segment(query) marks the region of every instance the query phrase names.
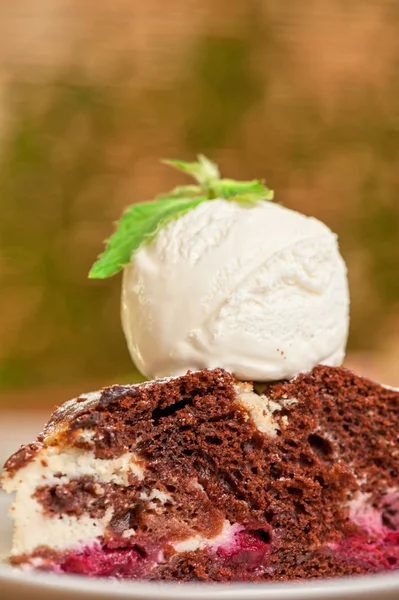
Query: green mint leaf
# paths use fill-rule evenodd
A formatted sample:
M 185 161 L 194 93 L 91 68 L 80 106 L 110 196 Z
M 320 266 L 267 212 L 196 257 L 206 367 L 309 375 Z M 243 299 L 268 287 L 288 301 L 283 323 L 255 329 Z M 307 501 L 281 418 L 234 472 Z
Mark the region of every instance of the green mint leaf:
M 163 199 L 141 204 L 135 204 L 128 208 L 118 223 L 117 230 L 107 241 L 107 248 L 99 257 L 89 273 L 89 277 L 103 279 L 115 274 L 130 262 L 132 253 L 144 243 L 151 241 L 156 235 L 159 230 L 171 221 L 181 216 L 207 199 L 206 196 L 188 199 Z
M 220 174 L 218 166 L 212 161 L 203 155 L 201 154 L 197 157 L 200 165 L 202 166 L 204 174 L 205 174 L 208 180 L 220 179 Z
M 232 179 L 221 179 L 217 165 L 204 156 L 199 154 L 196 162 L 188 162 L 177 160 L 165 160 L 164 163 L 194 177 L 198 185 L 178 186 L 168 193 L 160 195 L 154 201 L 129 207 L 118 223 L 115 233 L 108 239 L 105 251 L 98 257 L 89 274 L 89 278 L 106 278 L 116 273 L 129 263 L 134 252 L 143 244 L 150 241 L 155 237 L 159 230 L 172 220 L 176 219 L 205 201 L 221 198 L 249 206 L 253 206 L 261 200 L 273 200 L 274 194 L 263 182 L 257 180 L 240 182 Z
M 167 193 L 158 195 L 156 199 L 160 200 L 179 199 L 190 198 L 203 195 L 203 192 L 200 186 L 196 185 L 189 185 L 185 186 L 179 186 Z
M 176 168 L 176 169 L 192 176 L 197 180 L 200 185 L 209 185 L 210 182 L 220 177 L 219 171 L 217 165 L 202 155 L 198 155 L 198 162 L 187 162 L 179 160 L 163 160 L 162 162 L 167 165 Z
M 247 206 L 254 206 L 264 199 L 264 194 L 261 195 L 250 193 L 246 194 L 238 194 L 231 198 L 230 200 L 242 205 Z
M 273 191 L 268 189 L 263 182 L 257 180 L 249 181 L 237 181 L 230 179 L 221 179 L 212 183 L 212 191 L 215 197 L 236 200 L 235 196 L 240 195 L 254 194 L 258 199 L 273 200 Z

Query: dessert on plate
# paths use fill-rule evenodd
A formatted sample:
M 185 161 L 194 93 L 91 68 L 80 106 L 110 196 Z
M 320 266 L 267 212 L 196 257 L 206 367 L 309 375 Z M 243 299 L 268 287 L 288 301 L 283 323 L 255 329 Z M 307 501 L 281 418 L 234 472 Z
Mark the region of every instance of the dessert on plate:
M 339 252 L 336 237 L 323 223 L 272 203 L 272 193 L 259 181 L 243 182 L 221 179 L 215 165 L 201 156 L 196 164 L 173 161 L 173 165 L 195 176 L 199 185 L 183 186 L 153 202 L 129 208 L 92 272 L 92 277 L 106 277 L 123 268 L 122 321 L 130 352 L 141 372 L 154 380 L 134 385 L 116 385 L 72 399 L 57 409 L 35 442 L 19 449 L 6 463 L 1 483 L 7 492 L 17 492 L 9 513 L 15 524 L 10 562 L 23 568 L 126 579 L 197 581 L 267 581 L 375 573 L 399 568 L 399 393 L 342 368 L 349 323 L 349 299 L 345 265 Z

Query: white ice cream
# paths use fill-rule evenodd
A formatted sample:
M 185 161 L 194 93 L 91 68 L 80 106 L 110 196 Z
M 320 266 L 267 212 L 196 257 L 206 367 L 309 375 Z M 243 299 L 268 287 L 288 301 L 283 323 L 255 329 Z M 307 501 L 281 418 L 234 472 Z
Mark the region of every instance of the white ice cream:
M 325 224 L 265 200 L 255 207 L 246 207 L 227 200 L 215 200 L 203 204 L 163 228 L 151 243 L 140 248 L 124 271 L 122 294 L 122 322 L 131 356 L 142 373 L 150 379 L 184 373 L 188 370 L 221 367 L 233 373 L 237 378 L 263 381 L 289 378 L 310 370 L 319 363 L 334 366 L 342 364 L 347 339 L 349 319 L 349 300 L 346 267 L 338 248 L 337 238 Z

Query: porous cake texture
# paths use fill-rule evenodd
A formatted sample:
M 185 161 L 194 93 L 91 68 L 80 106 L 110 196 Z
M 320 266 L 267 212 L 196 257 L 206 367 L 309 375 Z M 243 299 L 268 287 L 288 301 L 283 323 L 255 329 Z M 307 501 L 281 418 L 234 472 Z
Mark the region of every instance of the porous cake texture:
M 297 376 L 294 380 L 268 384 L 255 390 L 251 383 L 240 383 L 223 369 L 205 370 L 170 379 L 135 385 L 115 386 L 71 400 L 56 410 L 37 441 L 21 449 L 7 461 L 1 483 L 6 491 L 17 493 L 11 512 L 15 528 L 11 561 L 26 568 L 127 579 L 237 581 L 283 580 L 371 573 L 399 568 L 399 393 L 371 382 L 341 368 L 318 366 L 310 373 Z

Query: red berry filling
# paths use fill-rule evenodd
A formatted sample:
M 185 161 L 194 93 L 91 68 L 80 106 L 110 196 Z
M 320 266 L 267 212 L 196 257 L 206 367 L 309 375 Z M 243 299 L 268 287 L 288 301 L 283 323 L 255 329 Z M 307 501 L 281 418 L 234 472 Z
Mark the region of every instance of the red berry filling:
M 62 572 L 73 574 L 79 574 L 94 577 L 110 577 L 121 579 L 143 578 L 150 571 L 156 562 L 154 555 L 158 553 L 153 550 L 148 553 L 141 547 L 137 545 L 131 547 L 112 549 L 98 545 L 87 547 L 82 551 L 73 554 L 69 554 L 59 566 Z

